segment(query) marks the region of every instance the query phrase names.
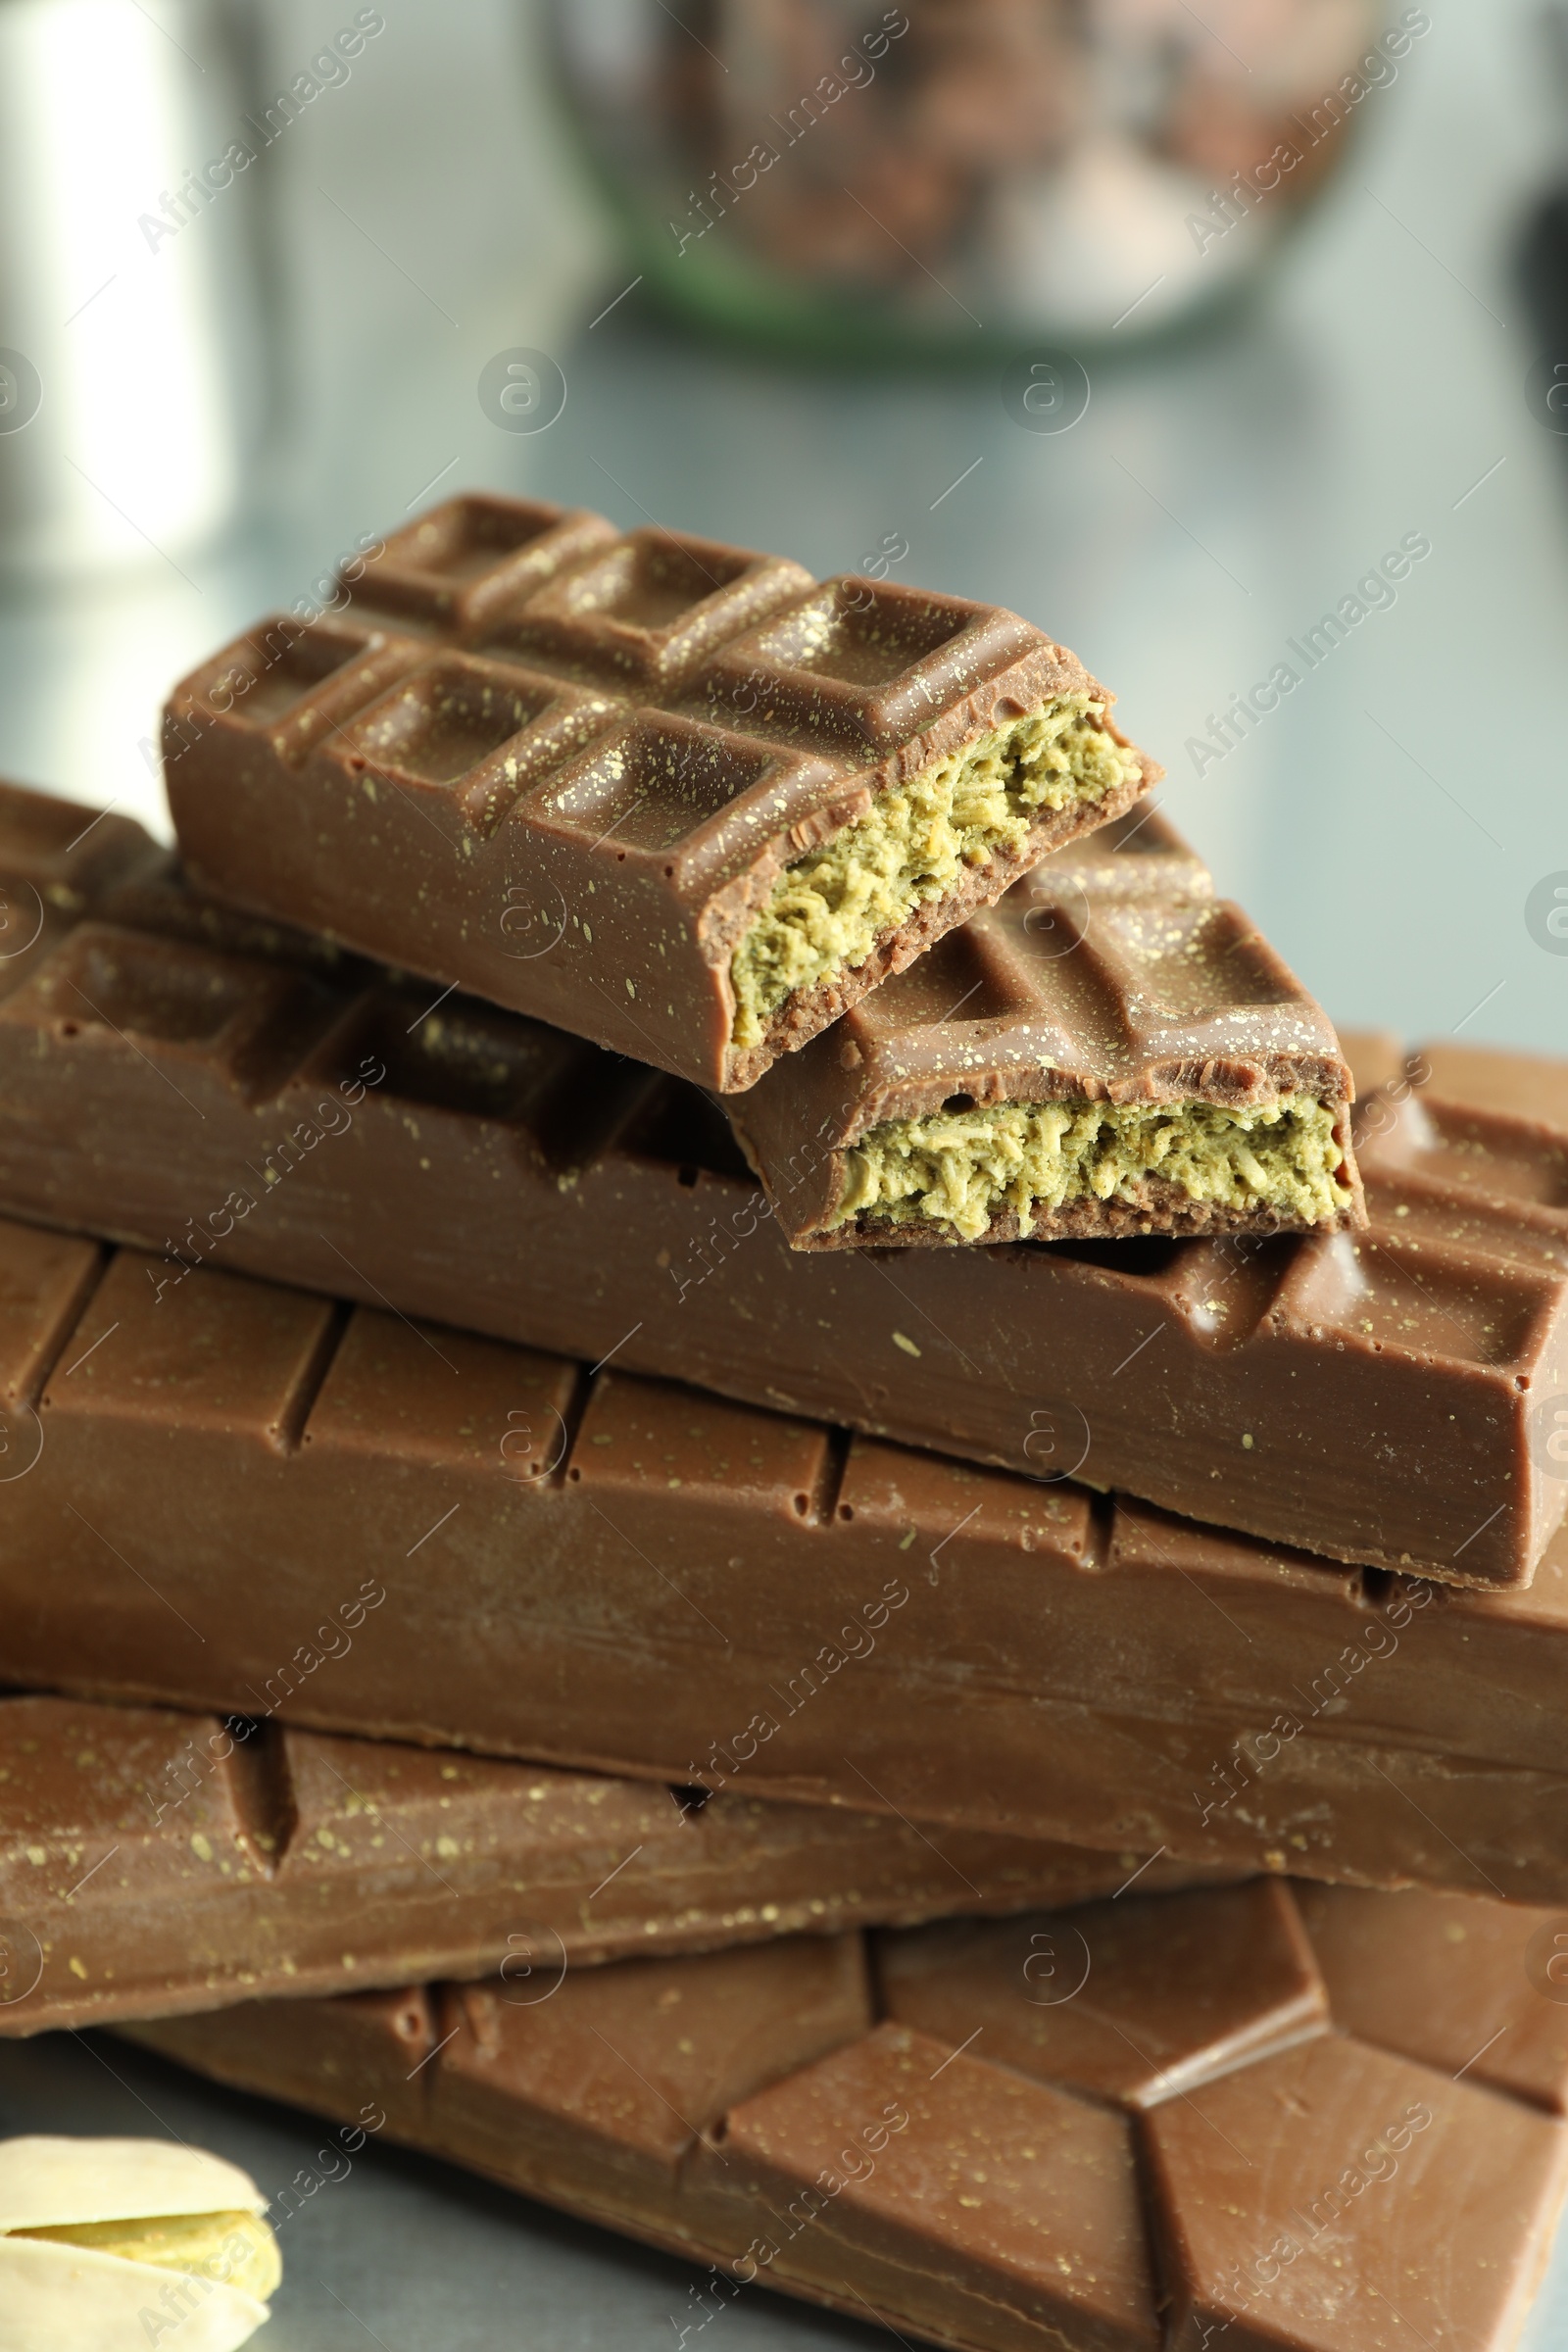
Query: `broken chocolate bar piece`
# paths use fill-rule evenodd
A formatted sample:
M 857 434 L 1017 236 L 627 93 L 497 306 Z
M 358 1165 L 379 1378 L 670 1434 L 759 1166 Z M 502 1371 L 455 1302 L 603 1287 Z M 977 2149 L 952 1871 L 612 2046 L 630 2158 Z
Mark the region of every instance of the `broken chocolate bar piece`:
M 1418 1882 L 1568 1898 L 1568 1738 L 1560 1700 L 1568 1647 L 1568 1534 L 1559 1534 L 1529 1590 L 1478 1592 L 1317 1562 L 1070 1486 L 978 1469 L 647 1381 L 206 1269 L 174 1279 L 157 1259 L 0 1222 L 0 1380 L 9 1476 L 0 1483 L 0 1677 L 25 1687 L 276 1716 L 300 1727 L 430 1742 L 1111 1849 L 1381 1884 Z M 316 1668 L 317 1629 L 365 1591 L 386 1593 L 343 1656 Z
M 763 1803 L 739 1791 L 726 1795 L 303 1732 L 267 1716 L 221 1719 L 27 1694 L 0 1699 L 0 2036 L 215 2007 L 239 1999 L 497 1974 L 543 1994 L 563 1969 L 644 1952 L 682 1951 L 976 1909 L 1003 1912 L 1109 1894 L 1143 1859 L 983 1834 L 922 1829 L 883 1813 Z M 372 1620 L 373 1596 L 335 1616 L 294 1654 L 325 1672 Z M 1138 1884 L 1190 1884 L 1195 1868 L 1161 1859 Z
M 1539 2282 L 1568 2182 L 1568 2131 L 1535 2096 L 1553 2070 L 1513 2082 L 1412 2059 L 1320 1972 L 1289 1886 L 1256 1883 L 1233 1889 L 1140 1898 L 987 1926 L 943 1926 L 859 1939 L 625 1964 L 567 1977 L 550 2002 L 522 2010 L 496 1984 L 268 2005 L 130 2029 L 131 2037 L 231 2086 L 290 2100 L 354 2127 L 378 2114 L 386 2134 L 713 2268 L 697 2307 L 708 2318 L 752 2284 L 765 2284 L 963 2352 L 1198 2352 L 1216 2341 L 1256 2352 L 1365 2352 L 1405 2341 L 1505 2352 Z M 1380 2010 L 1398 2003 L 1405 1939 L 1396 1896 L 1370 1896 L 1360 1960 Z M 1490 2015 L 1491 1979 L 1463 1942 L 1451 1946 L 1449 2014 Z M 1522 1965 L 1534 1915 L 1471 1902 Z
M 743 1089 L 1064 841 L 1120 813 L 1160 772 L 1109 721 L 1110 697 L 1070 654 L 1009 612 L 923 591 L 848 577 L 817 584 L 797 564 L 652 527 L 620 535 L 594 514 L 488 496 L 456 498 L 405 527 L 347 578 L 329 618 L 266 620 L 177 687 L 165 717 L 166 777 L 175 829 L 193 877 L 234 906 L 299 925 L 725 1093 Z
M 1202 890 L 1162 888 L 1162 864 L 1182 865 L 1180 844 L 1152 855 L 1048 861 L 881 987 L 730 1106 L 731 1124 L 762 1181 L 778 1226 L 797 1250 L 1216 1233 L 1269 1234 L 1366 1222 L 1350 1141 L 1351 1075 L 1328 1019 L 1238 909 Z M 1136 837 L 1161 821 L 1136 809 L 1116 829 Z
M 974 1252 L 791 1251 L 716 1110 L 702 1095 L 521 1017 L 456 997 L 441 1005 L 358 959 L 198 899 L 133 827 L 133 858 L 33 964 L 0 962 L 0 1210 L 163 1252 L 156 1280 L 176 1283 L 189 1263 L 250 1272 L 616 1367 L 666 1375 L 725 1395 L 1049 1479 L 1067 1473 L 1328 1556 L 1476 1584 L 1527 1582 L 1568 1500 L 1568 1481 L 1533 1475 L 1533 1417 L 1561 1381 L 1568 1337 L 1568 1208 L 1556 1174 L 1568 1133 L 1543 1134 L 1539 1086 L 1508 1100 L 1485 1156 L 1392 1142 L 1408 1084 L 1360 1106 L 1370 1233 L 1005 1247 Z M 1169 889 L 1201 900 L 1204 871 L 1157 817 L 1103 827 L 1053 860 L 1054 890 L 1071 906 Z M 19 891 L 42 884 L 31 843 L 47 820 L 66 842 L 93 819 L 14 787 L 0 787 L 0 882 Z M 1478 1063 L 1503 1085 L 1511 1057 Z

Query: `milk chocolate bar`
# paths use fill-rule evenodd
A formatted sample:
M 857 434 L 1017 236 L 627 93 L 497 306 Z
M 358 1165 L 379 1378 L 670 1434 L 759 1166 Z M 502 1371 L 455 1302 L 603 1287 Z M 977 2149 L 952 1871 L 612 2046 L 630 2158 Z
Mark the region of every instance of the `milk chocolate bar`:
M 1425 1045 L 1410 1058 L 1409 1079 L 1441 1100 L 1490 1113 L 1531 1117 L 1554 1139 L 1568 1134 L 1568 1060 L 1521 1054 L 1491 1046 L 1472 1046 L 1450 1039 Z
M 361 950 L 724 1092 L 742 1090 L 1065 840 L 1119 813 L 1160 771 L 1112 726 L 1109 695 L 1069 653 L 1009 612 L 853 576 L 817 583 L 794 562 L 651 527 L 621 535 L 593 514 L 488 496 L 454 498 L 399 531 L 345 579 L 330 618 L 266 620 L 180 684 L 167 709 L 164 744 L 170 809 L 192 875 L 237 906 L 328 933 Z
M 1568 1894 L 1568 1533 L 1559 1534 L 1531 1590 L 1479 1593 L 1313 1561 L 1069 1487 L 981 1470 L 651 1382 L 202 1268 L 174 1283 L 161 1260 L 0 1222 L 0 1378 L 9 1476 L 0 1486 L 0 1676 L 25 1687 L 253 1713 L 321 1730 L 429 1742 L 1102 1847 L 1389 1885 L 1414 1880 L 1552 1900 Z M 317 1630 L 369 1594 L 384 1594 L 345 1656 L 325 1658 Z
M 550 2001 L 523 2009 L 498 1984 L 264 2005 L 130 2030 L 133 2037 L 214 2078 L 442 2155 L 529 2194 L 712 2267 L 673 2324 L 682 2340 L 753 2284 L 767 2285 L 962 2352 L 1367 2352 L 1408 2343 L 1505 2352 L 1539 2283 L 1568 2181 L 1560 2053 L 1504 2076 L 1481 2049 L 1495 2006 L 1492 1972 L 1465 1937 L 1449 1944 L 1443 2023 L 1466 2026 L 1458 2039 L 1412 2017 L 1385 2039 L 1384 2014 L 1407 2015 L 1405 1896 L 1364 1896 L 1355 1972 L 1321 1967 L 1290 1886 L 1256 1882 L 1235 1889 L 1139 1898 L 999 1924 L 943 1924 L 906 1933 L 620 1965 L 567 1977 Z M 1458 1906 L 1508 1949 L 1522 1984 L 1536 1914 L 1470 1901 Z M 1308 1897 L 1338 1956 L 1334 1895 Z
M 733 1396 L 1052 1479 L 1066 1473 L 1332 1557 L 1479 1584 L 1525 1581 L 1561 1517 L 1568 1487 L 1533 1472 L 1532 1417 L 1560 1381 L 1568 1312 L 1568 1221 L 1530 1091 L 1494 1126 L 1487 1156 L 1384 1145 L 1409 1089 L 1363 1105 L 1371 1234 L 1003 1247 L 978 1252 L 791 1251 L 719 1115 L 698 1092 L 469 999 L 441 1004 L 310 936 L 230 914 L 192 895 L 133 829 L 119 873 L 63 884 L 55 868 L 92 812 L 0 787 L 0 880 L 16 895 L 71 888 L 95 918 L 1 973 L 0 1209 L 165 1252 L 157 1280 L 178 1281 L 189 1262 L 248 1271 L 598 1362 L 668 1375 Z M 1057 894 L 1202 896 L 1204 871 L 1157 819 L 1098 832 L 1054 862 Z
M 1192 1867 L 968 1832 L 927 1831 L 889 1815 L 759 1800 L 304 1732 L 266 1716 L 220 1719 L 26 1694 L 0 1699 L 0 2036 L 221 2006 L 234 2000 L 502 1973 L 540 1991 L 560 1970 L 646 1952 L 692 1950 L 868 1923 L 910 1922 L 965 1909 L 1005 1912 L 1109 1894 L 1133 1872 L 1140 1886 L 1190 1883 Z M 324 1662 L 350 1648 L 355 1633 L 338 1616 L 317 1633 Z M 348 1616 L 367 1624 L 368 1600 Z
M 1172 891 L 1160 868 L 1197 863 L 1167 832 L 1144 854 L 1143 837 L 1164 821 L 1136 808 L 1114 828 L 1132 847 L 1123 858 L 1058 853 L 763 1078 L 730 1108 L 731 1125 L 761 1180 L 778 1226 L 796 1250 L 1213 1233 L 1267 1234 L 1366 1222 L 1350 1139 L 1351 1075 L 1329 1020 L 1237 907 L 1214 900 L 1210 883 Z

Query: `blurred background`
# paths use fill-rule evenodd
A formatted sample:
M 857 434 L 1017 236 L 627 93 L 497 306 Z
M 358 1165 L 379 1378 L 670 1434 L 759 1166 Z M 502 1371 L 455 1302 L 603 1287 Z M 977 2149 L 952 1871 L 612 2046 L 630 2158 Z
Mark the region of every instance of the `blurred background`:
M 285 0 L 0 0 L 0 770 L 164 823 L 154 730 L 166 687 L 263 610 L 324 603 L 337 561 L 456 486 L 505 488 L 786 552 L 821 572 L 856 566 L 1014 607 L 1078 650 L 1171 773 L 1167 808 L 1340 1021 L 1556 1046 L 1567 942 L 1545 926 L 1568 849 L 1561 819 L 1561 655 L 1568 639 L 1568 271 L 1553 192 L 1568 172 L 1568 49 L 1560 14 L 1524 0 L 1373 9 L 1346 0 L 383 0 L 372 11 Z
M 547 498 L 1010 606 L 1066 641 L 1117 693 L 1128 729 L 1167 763 L 1166 808 L 1341 1022 L 1563 1050 L 1568 916 L 1562 678 L 1568 609 L 1568 25 L 1533 0 L 0 0 L 0 771 L 165 825 L 155 739 L 169 685 L 267 609 L 319 610 L 337 565 L 460 486 Z M 284 2345 L 410 2341 L 406 2246 L 419 2244 L 419 2342 L 499 2343 L 497 2315 L 532 2295 L 539 2342 L 658 2341 L 684 2292 L 679 2269 L 386 2156 L 307 2241 L 332 2288 L 290 2290 L 270 2334 Z M 84 2046 L 71 2066 L 11 2053 L 0 2112 L 19 2131 L 69 2105 L 82 2128 L 132 2130 L 153 2098 L 210 2143 L 283 2157 L 305 2130 L 255 2113 Z M 858 2331 L 792 2310 L 746 2308 L 733 2335 L 811 2342 Z
M 264 0 L 0 0 L 0 770 L 162 822 L 155 717 L 170 682 L 265 609 L 325 602 L 335 563 L 457 486 L 488 485 L 787 552 L 822 573 L 852 566 L 1009 605 L 1064 639 L 1118 692 L 1127 726 L 1167 763 L 1169 811 L 1342 1022 L 1558 1046 L 1568 924 L 1557 908 L 1568 550 L 1568 271 L 1558 182 L 1568 177 L 1568 50 L 1561 14 L 1531 0 L 1457 0 L 1382 12 L 1349 0 L 383 0 L 373 9 Z

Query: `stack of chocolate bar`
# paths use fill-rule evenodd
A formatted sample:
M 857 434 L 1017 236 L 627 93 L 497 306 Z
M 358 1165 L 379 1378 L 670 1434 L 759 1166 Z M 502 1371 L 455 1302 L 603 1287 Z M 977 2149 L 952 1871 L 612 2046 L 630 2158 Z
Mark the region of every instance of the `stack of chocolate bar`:
M 121 817 L 0 787 L 0 2034 L 103 2023 L 220 2080 L 360 2123 L 711 2267 L 702 2312 L 767 2285 L 956 2348 L 1498 2352 L 1525 2316 L 1568 2183 L 1568 1064 L 1352 1040 L 1362 1098 L 1330 1022 L 1148 799 L 1157 775 L 1076 658 L 1008 612 L 560 510 L 478 496 L 445 504 L 387 541 L 321 617 L 267 621 L 176 690 L 164 746 L 177 858 Z

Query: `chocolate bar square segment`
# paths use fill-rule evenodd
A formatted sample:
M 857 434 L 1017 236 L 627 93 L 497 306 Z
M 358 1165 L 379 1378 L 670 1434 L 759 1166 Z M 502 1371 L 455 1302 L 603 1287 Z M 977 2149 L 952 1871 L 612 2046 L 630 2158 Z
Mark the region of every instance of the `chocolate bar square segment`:
M 1241 2352 L 1346 2352 L 1410 2341 L 1483 2347 L 1510 2345 L 1534 2292 L 1568 2173 L 1568 2141 L 1559 2126 L 1530 2109 L 1342 2035 L 1315 2040 L 1158 2107 L 1145 2121 L 1173 2352 L 1198 2352 L 1218 2340 Z
M 1487 1080 L 1483 1075 L 1475 1095 L 1446 1098 L 1431 1081 L 1418 1092 L 1397 1084 L 1360 1118 L 1358 1141 L 1381 1176 L 1447 1200 L 1467 1195 L 1479 1204 L 1505 1207 L 1542 1233 L 1568 1231 L 1568 1135 L 1562 1122 L 1485 1107 Z M 1560 1084 L 1562 1073 L 1557 1065 L 1551 1074 Z
M 101 1281 L 105 1254 L 91 1243 L 9 1223 L 0 1228 L 0 1439 L 14 1471 L 35 1466 L 44 1440 L 36 1409 L 39 1392 Z
M 1568 1074 L 1562 1059 L 1510 1053 L 1498 1048 L 1445 1040 L 1420 1047 L 1410 1059 L 1408 1081 L 1443 1098 L 1537 1121 L 1560 1131 L 1568 1129 Z
M 256 2063 L 258 2043 L 266 2044 L 273 2092 L 303 2105 L 314 2095 L 315 2111 L 351 2128 L 419 2144 L 426 2133 L 429 2064 L 438 2040 L 436 2006 L 444 1988 L 416 1985 L 312 1999 L 244 1999 L 217 2011 L 122 2029 L 126 2038 L 145 2042 L 236 2086 L 262 2089 Z
M 421 657 L 416 640 L 334 617 L 306 622 L 293 615 L 275 614 L 218 655 L 178 686 L 165 712 L 163 751 L 167 776 L 187 757 L 224 746 L 229 759 L 241 762 L 258 759 L 265 749 L 285 765 L 297 765 L 313 747 L 329 741 L 344 719 Z
M 0 780 L 0 834 L 5 838 L 4 888 L 0 892 L 0 960 L 8 962 L 29 944 L 30 920 L 46 906 L 67 918 L 80 914 L 94 900 L 117 884 L 153 871 L 165 858 L 136 820 Z
M 972 603 L 851 577 L 830 581 L 776 619 L 725 650 L 707 672 L 702 685 L 711 700 L 754 711 L 763 725 L 793 727 L 884 752 L 905 743 L 946 705 L 1010 666 L 1036 643 L 1036 633 L 1011 613 Z
M 1132 857 L 1047 863 L 853 1008 L 836 1028 L 770 1071 L 731 1110 L 731 1120 L 794 1249 L 922 1246 L 1216 1232 L 1265 1234 L 1365 1223 L 1350 1136 L 1351 1074 L 1326 1016 L 1234 905 L 1162 888 L 1167 873 L 1187 882 L 1178 850 Z
M 1078 2352 L 1155 2352 L 1162 2339 L 1131 2129 L 1126 2118 L 993 2065 L 949 2042 L 897 2024 L 887 2023 L 728 2112 L 722 2136 L 700 2147 L 686 2179 L 690 2204 L 748 2276 L 809 2293 L 827 2279 L 857 2278 L 864 2309 L 943 2341 L 1010 2347 L 1066 2345 Z
M 859 1937 L 792 1939 L 686 1959 L 634 1961 L 614 1969 L 569 1971 L 546 2001 L 530 1980 L 475 1986 L 457 1996 L 441 2030 L 461 2029 L 435 2063 L 429 2109 L 436 2137 L 447 2146 L 472 2147 L 481 2169 L 523 2188 L 560 2198 L 573 2191 L 637 2209 L 646 2199 L 672 2219 L 683 2168 L 700 2138 L 731 2106 L 864 2033 L 871 2018 Z M 524 2104 L 534 2127 L 519 2145 L 515 2117 Z
M 1358 1887 L 1300 1885 L 1295 1890 L 1300 1913 L 1327 1984 L 1336 2021 L 1343 2029 L 1454 2078 L 1492 2085 L 1559 2118 L 1568 2115 L 1568 1912 L 1417 1887 L 1380 1896 Z
M 235 1277 L 189 1271 L 129 1251 L 115 1255 L 45 1388 L 40 1406 L 45 1432 L 67 1423 L 116 1426 L 175 1423 L 212 1445 L 286 1455 L 297 1444 L 341 1321 L 327 1301 Z
M 350 566 L 330 616 L 267 623 L 177 688 L 165 723 L 168 787 L 183 857 L 217 896 L 238 907 L 302 926 L 725 1093 L 741 1091 L 1061 843 L 1119 815 L 1159 771 L 1110 722 L 1110 697 L 1068 652 L 1003 610 L 853 579 L 818 586 L 792 561 L 653 528 L 619 535 L 590 515 L 492 498 L 454 500 L 397 535 L 379 558 Z
M 845 975 L 868 973 L 872 983 L 901 971 L 973 906 L 987 905 L 1043 854 L 1083 831 L 1088 808 L 1102 823 L 1131 805 L 1145 764 L 1107 721 L 1105 694 L 1064 650 L 1048 645 L 1009 612 L 853 579 L 838 581 L 722 656 L 704 681 L 714 709 L 747 711 L 758 730 L 880 757 L 872 800 L 841 835 L 816 828 L 804 856 L 791 858 L 741 940 L 732 962 L 736 1046 L 756 1052 L 772 1040 L 796 1049 L 818 1031 L 824 1003 L 834 1015 L 865 993 Z
M 835 771 L 824 762 L 777 744 L 726 732 L 707 723 L 643 708 L 622 720 L 517 811 L 516 820 L 561 835 L 580 853 L 580 870 L 562 877 L 587 893 L 593 856 L 607 847 L 619 865 L 635 851 L 646 855 L 635 864 L 687 890 L 744 874 L 760 823 L 775 832 L 814 815 L 835 781 Z M 727 922 L 728 930 L 745 923 L 744 885 Z M 726 913 L 723 899 L 710 908 L 710 929 Z
M 1263 1880 L 1199 1896 L 1125 1894 L 1068 1911 L 998 1922 L 952 1921 L 877 1938 L 877 1966 L 884 2013 L 955 2046 L 983 2032 L 986 2060 L 1095 2098 L 1145 2109 L 1268 2053 L 1329 2030 L 1328 2000 L 1292 1897 L 1279 1883 Z
M 1280 1284 L 1273 1310 L 1279 1326 L 1295 1326 L 1306 1343 L 1331 1332 L 1351 1334 L 1380 1356 L 1429 1362 L 1438 1354 L 1476 1370 L 1502 1370 L 1517 1363 L 1541 1363 L 1555 1315 L 1557 1285 L 1552 1277 L 1532 1267 L 1480 1266 L 1456 1252 L 1439 1257 L 1396 1228 L 1392 1237 L 1361 1247 L 1339 1235 L 1331 1248 L 1295 1263 Z M 1529 1467 L 1500 1433 L 1491 1439 L 1497 1459 L 1506 1451 L 1522 1481 Z
M 612 524 L 585 510 L 564 510 L 545 504 L 471 494 L 450 500 L 379 543 L 364 560 L 347 565 L 339 586 L 359 602 L 424 628 L 448 630 L 465 642 L 481 632 L 501 609 L 546 584 L 563 568 L 615 538 Z
M 488 831 L 530 782 L 604 728 L 612 704 L 555 679 L 450 654 L 420 666 L 345 729 L 331 752 L 373 804 L 380 793 L 404 795 L 426 810 L 438 835 L 457 845 Z
M 206 1121 L 195 1096 L 217 1075 L 240 1101 L 267 1102 L 327 1028 L 341 1002 L 332 991 L 288 965 L 240 957 L 217 957 L 204 948 L 117 926 L 82 922 L 17 998 L 17 1016 L 43 1024 L 56 1052 L 95 1058 L 152 1052 L 172 1101 Z
M 1568 1271 L 1568 1088 L 1562 1064 L 1458 1048 L 1447 1077 L 1439 1048 L 1412 1055 L 1407 1072 L 1356 1109 L 1357 1152 L 1366 1172 L 1369 1204 L 1393 1243 L 1427 1252 L 1440 1267 L 1481 1258 L 1549 1274 Z M 1445 1091 L 1462 1076 L 1475 1092 Z
M 351 1314 L 312 1407 L 305 1441 L 316 1481 L 329 1482 L 367 1461 L 391 1472 L 381 1483 L 391 1490 L 423 1472 L 463 1473 L 507 1482 L 500 1492 L 508 1501 L 560 1468 L 568 1450 L 580 1378 L 576 1367 L 527 1350 L 502 1350 L 493 1344 L 360 1308 Z
M 1215 896 L 1212 878 L 1206 866 L 1161 811 L 1159 803 L 1150 796 L 1133 805 L 1123 816 L 1081 837 L 1048 856 L 1033 869 L 1025 896 L 1025 926 L 1042 952 L 1050 945 L 1060 949 L 1087 927 L 1089 898 L 1208 900 Z M 1059 927 L 1050 918 L 1059 914 L 1067 918 Z
M 598 556 L 530 597 L 514 615 L 498 621 L 487 640 L 496 650 L 565 665 L 575 673 L 654 699 L 678 691 L 714 648 L 811 584 L 810 575 L 791 561 L 648 527 L 607 544 Z

